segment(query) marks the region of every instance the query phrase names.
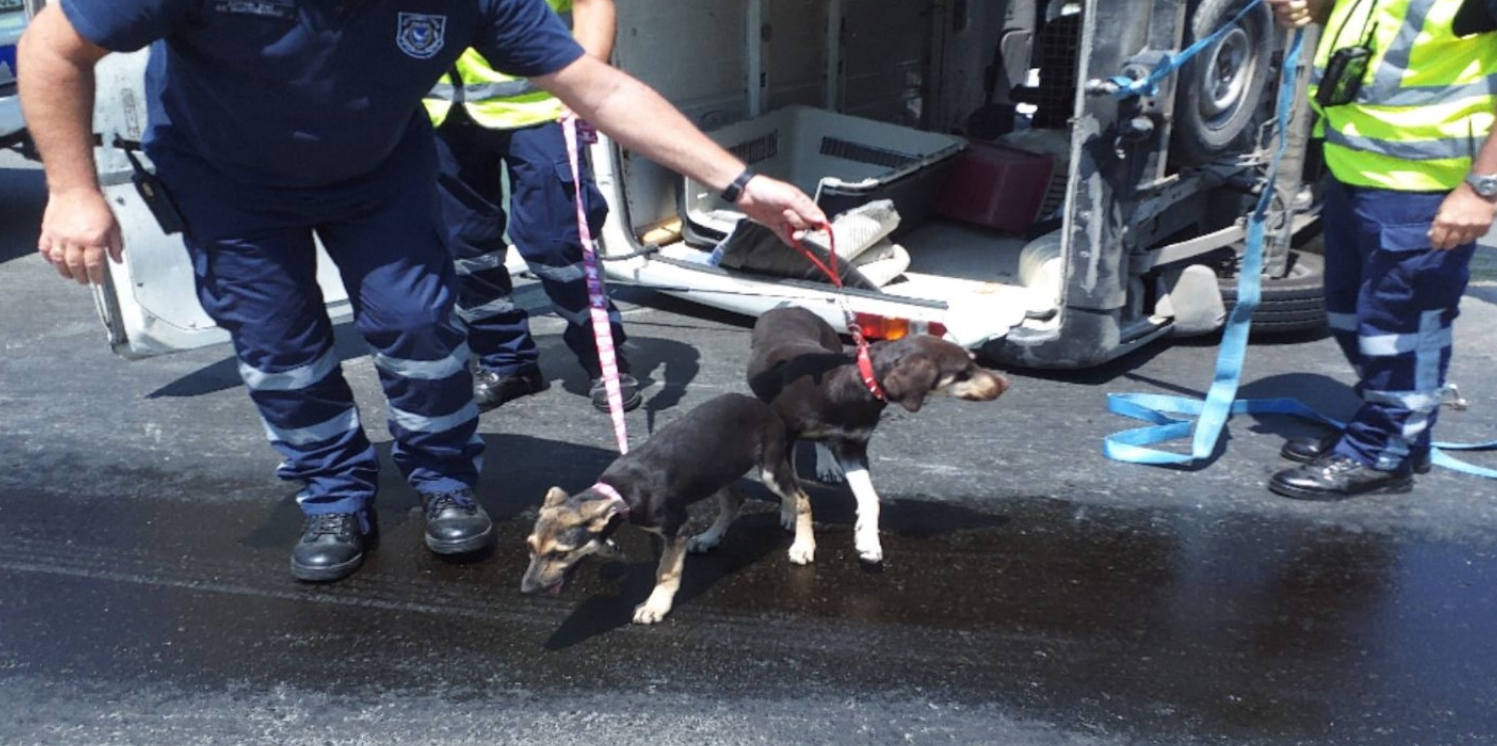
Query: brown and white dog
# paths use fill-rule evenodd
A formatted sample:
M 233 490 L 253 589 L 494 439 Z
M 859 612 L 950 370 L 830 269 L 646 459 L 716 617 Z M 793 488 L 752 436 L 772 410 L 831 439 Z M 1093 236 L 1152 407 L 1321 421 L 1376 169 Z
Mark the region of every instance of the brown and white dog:
M 527 540 L 531 560 L 521 584 L 522 593 L 559 592 L 571 570 L 587 555 L 615 555 L 610 537 L 625 521 L 663 537 L 664 545 L 654 588 L 647 600 L 636 608 L 633 621 L 647 624 L 659 621 L 670 611 L 680 583 L 685 551 L 702 552 L 717 546 L 730 523 L 736 518 L 743 500 L 734 483 L 755 466 L 765 486 L 781 500 L 782 522 L 796 534 L 788 553 L 791 563 L 808 564 L 814 552 L 809 499 L 797 483 L 790 459 L 790 443 L 784 424 L 768 405 L 742 394 L 723 394 L 704 403 L 657 431 L 646 443 L 613 461 L 590 487 L 572 496 L 554 486 L 547 494 L 534 528 Z M 716 494 L 721 511 L 707 531 L 689 539 L 682 530 L 687 521 L 687 505 Z
M 868 473 L 867 446 L 885 408 L 890 401 L 916 413 L 932 395 L 945 395 L 968 401 L 996 400 L 1010 385 L 1004 375 L 976 366 L 972 353 L 958 345 L 926 334 L 869 344 L 865 362 L 846 350 L 834 328 L 814 313 L 800 307 L 780 307 L 761 314 L 753 329 L 747 376 L 750 387 L 784 421 L 790 439 L 812 441 L 818 444 L 818 471 L 825 475 L 822 447 L 837 461 L 858 503 L 854 544 L 863 562 L 878 563 L 884 559 L 878 533 L 879 500 Z

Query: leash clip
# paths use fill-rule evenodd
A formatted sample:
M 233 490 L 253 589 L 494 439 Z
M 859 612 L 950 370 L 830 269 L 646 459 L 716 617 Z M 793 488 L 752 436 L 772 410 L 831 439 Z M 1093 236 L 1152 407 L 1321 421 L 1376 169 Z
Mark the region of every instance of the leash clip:
M 1449 407 L 1453 411 L 1462 412 L 1468 410 L 1470 406 L 1469 401 L 1462 396 L 1457 385 L 1453 383 L 1448 383 L 1443 391 L 1441 405 Z

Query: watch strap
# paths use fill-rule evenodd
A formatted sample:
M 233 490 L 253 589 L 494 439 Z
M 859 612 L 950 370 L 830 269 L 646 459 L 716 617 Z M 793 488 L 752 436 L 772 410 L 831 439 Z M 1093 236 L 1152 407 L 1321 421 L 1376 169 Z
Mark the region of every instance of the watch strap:
M 750 167 L 746 167 L 724 190 L 721 194 L 721 198 L 726 202 L 732 204 L 736 204 L 748 182 L 758 174 Z

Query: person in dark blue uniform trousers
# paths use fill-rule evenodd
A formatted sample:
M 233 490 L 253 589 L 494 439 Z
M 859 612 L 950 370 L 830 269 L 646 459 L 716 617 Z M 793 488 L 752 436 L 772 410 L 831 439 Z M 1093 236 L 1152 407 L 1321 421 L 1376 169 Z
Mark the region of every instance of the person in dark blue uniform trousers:
M 1497 24 L 1492 20 L 1493 0 L 1442 2 L 1425 0 L 1267 0 L 1282 27 L 1324 24 L 1309 95 L 1319 117 L 1317 125 L 1330 175 L 1323 210 L 1326 276 L 1325 295 L 1330 330 L 1357 376 L 1356 392 L 1363 402 L 1343 431 L 1288 441 L 1280 454 L 1303 465 L 1279 471 L 1269 481 L 1269 490 L 1294 499 L 1333 501 L 1366 494 L 1410 492 L 1417 474 L 1430 469 L 1432 435 L 1447 386 L 1446 379 L 1454 343 L 1453 326 L 1466 285 L 1476 241 L 1489 230 L 1497 213 L 1497 139 L 1490 135 L 1497 112 Z
M 440 167 L 439 183 L 443 217 L 459 274 L 458 310 L 469 328 L 469 342 L 475 358 L 474 397 L 481 411 L 547 389 L 525 309 L 514 303 L 512 278 L 504 263 L 506 253 L 505 230 L 566 324 L 562 338 L 589 377 L 591 405 L 606 413 L 608 406 L 591 320 L 582 246 L 576 215 L 577 194 L 559 118 L 565 109 L 556 98 L 527 80 L 500 73 L 476 50 L 468 49 L 425 99 L 436 130 Z M 617 25 L 614 0 L 548 0 L 549 5 L 572 27 L 575 38 L 592 57 L 609 60 Z M 620 386 L 625 412 L 638 407 L 643 400 L 622 350 L 626 337 L 619 310 L 609 301 L 607 307 L 620 376 Z M 597 236 L 607 215 L 607 205 L 593 181 L 584 149 L 580 155 L 581 194 L 592 235 Z M 506 168 L 511 189 L 506 210 L 500 171 Z
M 394 462 L 425 505 L 427 546 L 440 555 L 467 553 L 493 544 L 493 528 L 473 492 L 482 466 L 465 328 L 455 312 L 455 273 L 438 217 L 435 144 L 420 100 L 469 46 L 508 73 L 529 77 L 618 141 L 663 165 L 723 189 L 749 217 L 774 229 L 783 239 L 826 218 L 803 192 L 784 182 L 757 175 L 709 139 L 648 86 L 586 55 L 544 0 L 263 0 L 253 3 L 204 3 L 199 0 L 61 0 L 39 12 L 21 41 L 22 102 L 29 129 L 43 157 L 49 195 L 37 249 L 65 279 L 103 283 L 105 257 L 121 262 L 124 243 L 119 225 L 99 186 L 92 157 L 93 66 L 106 53 L 152 47 L 147 79 L 149 121 L 144 148 L 182 221 L 202 306 L 232 336 L 240 370 L 272 444 L 284 458 L 278 475 L 303 484 L 297 500 L 308 519 L 290 560 L 295 578 L 310 581 L 340 580 L 359 568 L 375 524 L 372 508 L 378 464 L 333 348 L 332 331 L 315 278 L 315 242 L 319 238 L 340 270 L 358 328 L 370 345 L 390 410 Z

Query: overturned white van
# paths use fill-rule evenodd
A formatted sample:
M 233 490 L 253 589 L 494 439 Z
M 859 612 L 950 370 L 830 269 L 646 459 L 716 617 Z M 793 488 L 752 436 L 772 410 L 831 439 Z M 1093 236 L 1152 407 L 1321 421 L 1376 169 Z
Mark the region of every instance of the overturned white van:
M 869 336 L 896 336 L 913 326 L 934 330 L 1001 363 L 1027 367 L 1072 368 L 1096 365 L 1167 336 L 1210 333 L 1225 317 L 1248 215 L 1262 188 L 1276 190 L 1257 329 L 1296 330 L 1323 324 L 1318 256 L 1293 250 L 1316 220 L 1316 200 L 1306 177 L 1307 111 L 1298 111 L 1286 133 L 1273 127 L 1274 90 L 1283 74 L 1303 78 L 1306 70 L 1281 70 L 1285 37 L 1262 4 L 1232 23 L 1249 0 L 631 0 L 621 3 L 615 63 L 660 90 L 710 135 L 764 173 L 787 179 L 817 197 L 829 213 L 873 210 L 887 231 L 841 242 L 837 254 L 854 268 L 841 292 L 808 263 L 741 256 L 731 240 L 739 215 L 709 191 L 603 139 L 592 147 L 594 170 L 612 209 L 600 243 L 608 278 L 749 315 L 786 303 L 803 305 L 845 329 L 839 298 L 851 306 Z M 129 165 L 111 143 L 138 139 L 144 114 L 138 83 L 140 56 L 112 55 L 101 65 L 99 92 L 100 169 L 126 229 L 127 263 L 100 292 L 99 304 L 116 351 L 131 356 L 155 354 L 225 339 L 192 301 L 191 278 L 178 240 L 160 235 L 129 186 Z M 1116 96 L 1115 77 L 1142 77 L 1195 40 L 1227 25 L 1227 32 L 1148 96 Z M 1291 144 L 1274 185 L 1265 184 L 1272 148 L 1281 135 Z M 344 302 L 339 282 L 323 282 L 334 305 Z
M 843 256 L 861 271 L 844 293 L 869 328 L 903 328 L 902 320 L 940 324 L 949 338 L 1011 365 L 1078 368 L 1103 362 L 1163 336 L 1213 331 L 1233 297 L 1232 279 L 1251 207 L 1264 183 L 1275 137 L 1272 113 L 1285 38 L 1261 3 L 1149 97 L 1116 97 L 1113 77 L 1144 77 L 1166 58 L 1232 21 L 1249 0 L 1017 0 L 988 2 L 885 0 L 636 0 L 620 5 L 623 23 L 615 58 L 619 65 L 656 86 L 720 142 L 764 172 L 789 180 L 818 197 L 829 213 L 881 198 L 894 201 L 899 226 L 881 243 L 847 242 L 859 254 Z M 605 237 L 608 276 L 750 315 L 786 302 L 807 306 L 841 327 L 834 289 L 818 271 L 796 272 L 726 261 L 712 253 L 737 217 L 709 191 L 620 151 L 595 152 L 595 165 L 615 209 Z M 1318 257 L 1290 249 L 1316 217 L 1313 191 L 1304 187 L 1307 113 L 1299 110 L 1289 131 L 1290 155 L 1279 171 L 1259 330 L 1298 330 L 1323 324 Z

